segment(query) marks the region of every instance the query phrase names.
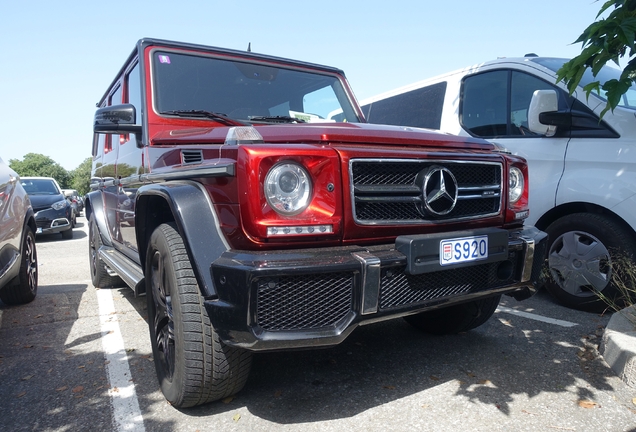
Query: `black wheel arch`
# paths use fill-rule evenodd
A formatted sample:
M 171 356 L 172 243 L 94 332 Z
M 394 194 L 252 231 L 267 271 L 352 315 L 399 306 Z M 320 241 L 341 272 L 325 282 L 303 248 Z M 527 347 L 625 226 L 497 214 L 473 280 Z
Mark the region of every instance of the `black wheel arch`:
M 93 191 L 86 195 L 84 211 L 86 219 L 90 220 L 91 215 L 94 214 L 99 231 L 102 244 L 107 246 L 111 246 L 113 245 L 107 228 L 105 211 L 103 201 L 102 191 Z
M 216 297 L 216 291 L 210 270 L 210 264 L 222 255 L 229 247 L 220 231 L 218 219 L 206 192 L 199 183 L 192 181 L 174 181 L 158 184 L 143 185 L 138 191 L 135 208 L 135 220 L 137 243 L 140 261 L 143 267 L 146 260 L 147 245 L 154 230 L 163 223 L 174 222 L 182 238 L 202 294 L 205 298 L 210 299 Z M 205 239 L 205 241 L 193 241 L 193 239 Z

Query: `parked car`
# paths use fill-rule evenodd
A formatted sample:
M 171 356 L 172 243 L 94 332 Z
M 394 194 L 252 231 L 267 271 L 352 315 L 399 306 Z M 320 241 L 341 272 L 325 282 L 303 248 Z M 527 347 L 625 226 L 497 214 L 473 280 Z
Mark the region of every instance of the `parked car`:
M 530 217 L 525 222 L 549 233 L 548 265 L 551 278 L 545 286 L 563 305 L 584 310 L 603 310 L 607 305 L 596 293 L 611 299 L 621 295 L 619 286 L 611 281 L 614 271 L 623 263 L 633 263 L 636 256 L 636 102 L 636 86 L 632 85 L 621 99 L 618 107 L 600 119 L 599 114 L 605 106 L 604 94 L 594 92 L 588 97 L 580 86 L 571 97 L 562 83 L 556 84 L 556 72 L 568 59 L 531 56 L 521 58 L 506 58 L 488 62 L 399 88 L 362 101 L 362 108 L 369 122 L 375 123 L 430 128 L 465 137 L 480 137 L 496 143 L 513 153 L 527 158 L 532 185 L 529 198 Z M 603 82 L 620 76 L 620 70 L 605 66 L 594 79 L 589 71 L 581 80 L 581 87 L 599 78 Z
M 36 223 L 33 210 L 28 195 L 21 185 L 18 175 L 0 158 L 0 299 L 6 304 L 20 304 L 29 302 L 35 299 L 38 286 L 38 265 L 35 239 Z
M 63 189 L 62 191 L 65 197 L 70 200 L 71 204 L 74 204 L 76 209 L 76 214 L 79 216 L 83 210 L 84 204 L 83 197 L 81 197 L 77 190 L 71 189 Z
M 149 331 L 158 381 L 166 398 L 174 407 L 186 407 L 221 399 L 239 391 L 247 381 L 253 352 L 333 346 L 343 341 L 358 325 L 402 317 L 419 330 L 436 333 L 455 333 L 470 330 L 488 321 L 504 294 L 522 300 L 534 294 L 543 260 L 547 235 L 533 227 L 524 227 L 529 186 L 525 159 L 500 152 L 496 146 L 481 139 L 455 137 L 426 131 L 365 124 L 355 98 L 341 69 L 247 52 L 154 39 L 140 40 L 98 103 L 93 125 L 91 189 L 84 207 L 89 223 L 89 259 L 92 282 L 97 288 L 124 283 L 147 298 Z
M 76 215 L 71 204 L 64 195 L 56 180 L 49 177 L 22 177 L 21 182 L 22 186 L 28 194 L 34 210 L 37 227 L 36 234 L 39 235 L 61 233 L 63 239 L 70 239 L 74 236 L 72 230 Z

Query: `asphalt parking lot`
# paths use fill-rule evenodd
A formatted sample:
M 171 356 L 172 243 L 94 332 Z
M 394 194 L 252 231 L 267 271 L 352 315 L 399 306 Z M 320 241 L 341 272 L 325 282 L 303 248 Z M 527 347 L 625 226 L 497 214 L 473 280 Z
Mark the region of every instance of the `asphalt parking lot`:
M 149 431 L 268 430 L 338 431 L 342 430 L 449 431 L 623 431 L 636 430 L 636 390 L 625 385 L 606 364 L 596 350 L 609 317 L 562 308 L 543 292 L 522 303 L 506 297 L 494 317 L 479 329 L 454 336 L 435 337 L 419 333 L 401 319 L 360 327 L 339 347 L 319 350 L 257 354 L 247 386 L 233 398 L 191 409 L 177 410 L 165 402 L 157 386 L 147 332 L 145 298 L 134 298 L 130 289 L 95 289 L 89 280 L 86 220 L 79 217 L 73 240 L 62 240 L 60 236 L 37 238 L 40 275 L 38 296 L 32 304 L 12 308 L 0 303 L 0 399 L 4 407 L 0 430 L 74 431 L 79 430 Z

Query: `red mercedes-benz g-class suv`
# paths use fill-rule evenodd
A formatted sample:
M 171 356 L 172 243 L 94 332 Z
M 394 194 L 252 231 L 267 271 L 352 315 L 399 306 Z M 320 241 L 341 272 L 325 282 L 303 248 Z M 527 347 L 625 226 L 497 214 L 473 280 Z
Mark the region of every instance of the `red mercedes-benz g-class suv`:
M 503 293 L 522 300 L 534 294 L 543 263 L 546 234 L 522 225 L 527 216 L 528 182 L 526 162 L 483 140 L 450 136 L 420 129 L 367 124 L 342 71 L 334 68 L 246 52 L 153 39 L 141 39 L 99 102 L 94 124 L 92 188 L 86 199 L 92 282 L 97 287 L 113 286 L 122 280 L 138 294 L 146 293 L 150 334 L 158 378 L 165 397 L 176 407 L 187 407 L 223 398 L 240 390 L 247 380 L 253 351 L 331 346 L 341 342 L 359 325 L 402 316 L 420 330 L 437 333 L 461 332 L 483 324 L 494 312 Z

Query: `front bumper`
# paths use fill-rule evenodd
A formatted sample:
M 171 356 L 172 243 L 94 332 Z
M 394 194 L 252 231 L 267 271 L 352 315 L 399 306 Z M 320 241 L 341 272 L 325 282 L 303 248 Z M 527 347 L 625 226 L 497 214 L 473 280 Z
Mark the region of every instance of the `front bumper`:
M 457 233 L 398 237 L 396 244 L 367 247 L 349 247 L 262 252 L 242 251 L 228 251 L 212 263 L 211 270 L 218 298 L 204 301 L 212 324 L 225 344 L 255 351 L 330 346 L 342 342 L 358 325 L 407 315 L 500 294 L 509 294 L 520 300 L 533 296 L 538 287 L 548 235 L 532 227 L 509 231 L 492 229 L 463 232 L 463 236 L 489 236 L 491 252 L 488 259 L 443 267 L 439 263 L 440 239 L 457 237 Z
M 46 234 L 56 234 L 67 230 L 72 229 L 71 222 L 71 217 L 70 210 L 63 209 L 61 210 L 55 210 L 50 208 L 48 209 L 40 210 L 35 215 L 36 224 L 37 228 L 36 233 L 37 235 Z

